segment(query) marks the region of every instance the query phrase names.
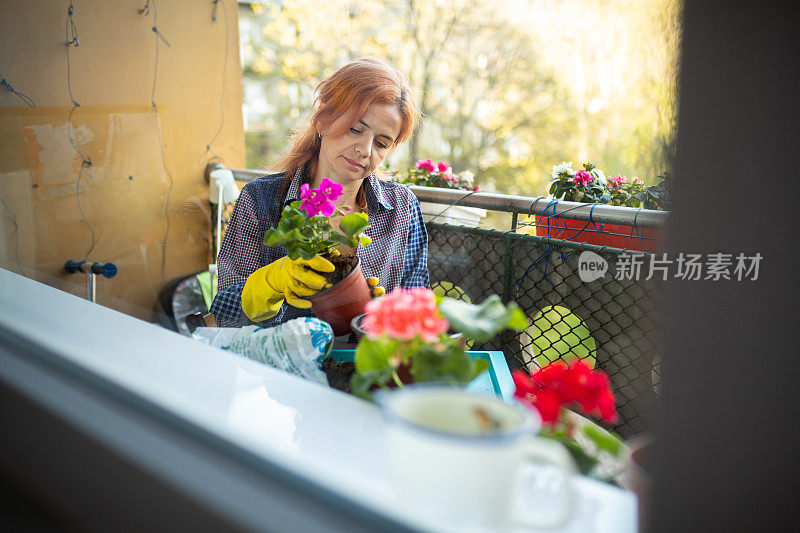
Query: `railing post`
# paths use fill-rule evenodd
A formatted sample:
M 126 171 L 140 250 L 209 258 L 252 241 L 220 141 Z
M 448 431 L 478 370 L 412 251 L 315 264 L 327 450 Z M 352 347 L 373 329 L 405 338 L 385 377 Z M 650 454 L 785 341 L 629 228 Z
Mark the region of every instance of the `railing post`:
M 512 233 L 507 233 L 502 236 L 505 243 L 504 258 L 503 301 L 506 304 L 515 299 L 513 293 L 514 277 L 513 275 L 515 266 L 514 261 L 514 251 Z M 510 330 L 506 330 L 501 335 L 503 352 L 510 369 L 515 370 L 522 367 L 521 361 L 512 354 L 518 353 L 521 349 L 521 343 L 519 337 L 520 333 Z M 512 225 L 515 229 L 516 216 L 515 212 L 512 221 Z

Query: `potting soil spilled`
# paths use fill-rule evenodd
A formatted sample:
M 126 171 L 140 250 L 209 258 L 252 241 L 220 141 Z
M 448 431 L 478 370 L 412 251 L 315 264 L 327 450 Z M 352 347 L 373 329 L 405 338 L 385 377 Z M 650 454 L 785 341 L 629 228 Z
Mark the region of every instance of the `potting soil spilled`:
M 329 385 L 333 388 L 349 393 L 351 393 L 350 378 L 355 371 L 355 366 L 353 361 L 337 361 L 331 357 L 327 357 L 322 362 L 321 368 L 328 377 Z

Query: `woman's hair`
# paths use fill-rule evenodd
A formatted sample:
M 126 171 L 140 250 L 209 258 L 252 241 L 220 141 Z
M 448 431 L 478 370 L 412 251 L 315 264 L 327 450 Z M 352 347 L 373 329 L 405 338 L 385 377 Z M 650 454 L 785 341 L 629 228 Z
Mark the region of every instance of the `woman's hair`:
M 328 130 L 335 121 L 343 115 L 348 118 L 343 122 L 342 130 L 329 132 L 338 135 L 344 134 L 366 111 L 372 103 L 395 104 L 401 116 L 401 126 L 399 134 L 390 148 L 406 141 L 411 135 L 418 110 L 408 82 L 398 70 L 387 62 L 375 57 L 366 56 L 354 60 L 342 67 L 318 85 L 314 102 L 315 109 L 307 126 L 292 137 L 292 149 L 275 165 L 285 174 L 281 199 L 285 197 L 286 192 L 298 168 L 303 168 L 302 183 L 309 183 L 316 174 L 321 141 L 319 133 Z M 363 200 L 363 185 L 359 191 L 360 205 Z

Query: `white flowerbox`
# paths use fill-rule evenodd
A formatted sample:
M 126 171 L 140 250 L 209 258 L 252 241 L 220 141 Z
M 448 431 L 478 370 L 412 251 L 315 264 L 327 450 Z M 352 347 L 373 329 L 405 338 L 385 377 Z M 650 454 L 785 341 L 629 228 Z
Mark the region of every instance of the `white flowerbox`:
M 420 202 L 424 222 L 443 223 L 462 226 L 477 227 L 483 218 L 485 218 L 487 213 L 485 209 L 457 205 L 451 206 L 444 204 L 425 202 Z

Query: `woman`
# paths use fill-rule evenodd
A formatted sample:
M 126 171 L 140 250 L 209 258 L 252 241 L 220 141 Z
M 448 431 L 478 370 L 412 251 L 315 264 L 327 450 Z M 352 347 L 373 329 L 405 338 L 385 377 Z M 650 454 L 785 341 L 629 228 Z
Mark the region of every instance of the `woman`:
M 308 126 L 295 137 L 292 148 L 278 165 L 282 172 L 257 179 L 245 185 L 235 206 L 218 258 L 219 291 L 210 310 L 220 326 L 277 325 L 295 317 L 309 315 L 310 302 L 304 298 L 314 294 L 324 287 L 326 280 L 317 272 L 331 272 L 334 266 L 319 255 L 308 261 L 289 259 L 282 248 L 264 246 L 263 237 L 268 228 L 277 226 L 283 206 L 299 198 L 301 184 L 308 183 L 313 190 L 325 177 L 342 185 L 343 193 L 336 203 L 338 207 L 367 213 L 370 226 L 366 233 L 373 239 L 370 246 L 356 249 L 365 277 L 376 277 L 387 292 L 395 287 L 429 286 L 427 263 L 427 237 L 418 201 L 408 189 L 395 183 L 379 180 L 375 173 L 390 151 L 410 137 L 417 111 L 408 82 L 394 67 L 377 58 L 363 57 L 345 65 L 318 86 L 314 112 Z

